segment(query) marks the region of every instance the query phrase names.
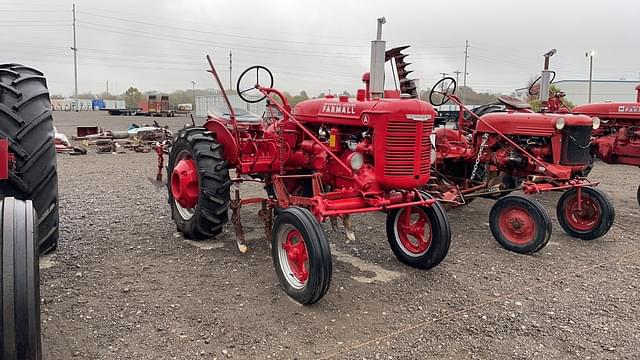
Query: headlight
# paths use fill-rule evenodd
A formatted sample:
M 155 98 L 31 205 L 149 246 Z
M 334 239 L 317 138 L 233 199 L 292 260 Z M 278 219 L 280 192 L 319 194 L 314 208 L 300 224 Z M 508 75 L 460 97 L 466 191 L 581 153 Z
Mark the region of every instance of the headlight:
M 592 118 L 593 122 L 593 128 L 594 130 L 599 128 L 601 124 L 601 122 L 600 118 L 596 117 L 594 117 Z
M 558 130 L 562 130 L 564 128 L 565 124 L 565 119 L 563 117 L 559 117 L 558 119 L 557 117 L 555 124 L 555 128 Z
M 356 171 L 360 170 L 363 165 L 364 161 L 363 155 L 361 153 L 355 152 L 349 155 L 349 161 L 351 168 L 355 171 Z

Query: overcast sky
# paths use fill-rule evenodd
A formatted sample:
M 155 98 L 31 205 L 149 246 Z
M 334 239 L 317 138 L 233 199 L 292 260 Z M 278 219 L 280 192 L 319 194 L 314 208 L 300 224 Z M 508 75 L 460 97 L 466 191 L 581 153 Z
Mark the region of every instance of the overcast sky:
M 377 17 L 385 16 L 387 20 L 383 33 L 388 47 L 409 45 L 411 68 L 423 87 L 429 86 L 445 73 L 463 70 L 465 39 L 470 41 L 467 84 L 476 90 L 509 93 L 525 83 L 542 68 L 542 54 L 552 48 L 558 48 L 550 66 L 558 72 L 558 79 L 584 79 L 588 77 L 587 49 L 594 49 L 594 79 L 617 79 L 638 80 L 640 76 L 640 42 L 637 29 L 640 19 L 640 1 L 522 1 L 518 0 L 448 1 L 355 1 L 351 0 L 297 1 L 239 1 L 113 0 L 106 2 L 76 0 L 79 92 L 102 92 L 108 80 L 110 93 L 120 93 L 132 85 L 141 89 L 166 91 L 191 88 L 194 80 L 197 88 L 212 88 L 214 83 L 206 71 L 205 53 L 212 54 L 225 84 L 229 83 L 229 51 L 233 52 L 233 81 L 248 65 L 261 64 L 270 68 L 275 75 L 275 86 L 293 93 L 305 90 L 312 96 L 322 92 L 347 90 L 354 93 L 369 65 L 370 42 L 375 36 Z M 24 63 L 42 69 L 48 78 L 51 93 L 67 95 L 73 94 L 73 69 L 71 13 L 72 2 L 63 0 L 40 2 L 4 0 L 0 4 L 0 61 Z

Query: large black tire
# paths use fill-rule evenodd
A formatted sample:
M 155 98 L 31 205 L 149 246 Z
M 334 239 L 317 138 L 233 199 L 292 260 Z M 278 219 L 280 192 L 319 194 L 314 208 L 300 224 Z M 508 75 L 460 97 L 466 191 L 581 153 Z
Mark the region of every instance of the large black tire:
M 523 254 L 532 254 L 544 248 L 550 239 L 552 228 L 551 218 L 546 210 L 538 201 L 518 195 L 510 195 L 500 199 L 495 203 L 490 212 L 490 229 L 497 242 L 504 248 L 510 251 Z
M 577 189 L 572 189 L 564 192 L 558 201 L 556 209 L 558 221 L 568 235 L 585 240 L 591 240 L 596 239 L 606 234 L 612 226 L 615 220 L 615 213 L 614 206 L 605 193 L 596 188 L 588 187 L 582 187 L 583 212 L 579 213 L 573 210 L 577 205 Z
M 281 211 L 276 217 L 272 232 L 272 258 L 280 284 L 288 295 L 300 304 L 309 305 L 317 302 L 324 296 L 330 287 L 332 272 L 332 261 L 329 243 L 320 224 L 308 209 L 297 207 L 289 207 Z M 287 250 L 287 243 L 297 248 L 297 251 Z
M 387 214 L 386 223 L 386 230 L 388 241 L 393 252 L 400 261 L 412 267 L 422 269 L 429 269 L 434 267 L 444 260 L 449 250 L 451 239 L 451 230 L 447 215 L 444 209 L 440 203 L 436 202 L 431 207 L 415 207 L 394 209 Z M 424 221 L 424 227 L 425 233 L 421 235 L 424 237 L 428 226 L 430 231 L 429 236 L 421 241 L 416 234 L 411 234 L 407 231 L 403 231 L 398 224 L 400 217 L 404 211 L 411 211 L 411 216 L 415 215 L 416 221 L 411 224 L 415 225 L 420 221 Z M 427 198 L 434 198 L 426 193 L 421 194 Z
M 0 233 L 1 237 L 0 246 L 0 308 L 2 312 L 0 319 L 0 359 L 7 360 L 41 359 L 39 275 L 39 269 L 36 220 L 37 218 L 31 201 L 23 201 L 8 197 L 0 201 L 0 210 L 1 222 Z
M 56 249 L 59 236 L 58 189 L 56 167 L 56 155 L 54 141 L 53 120 L 46 80 L 42 73 L 32 68 L 15 64 L 1 64 L 0 69 L 0 138 L 7 138 L 9 142 L 10 152 L 14 154 L 16 159 L 14 168 L 10 170 L 10 177 L 8 181 L 0 181 L 0 198 L 13 197 L 23 200 L 32 200 L 38 216 L 39 237 L 38 241 L 40 254 Z
M 231 182 L 227 163 L 224 159 L 222 146 L 215 141 L 214 134 L 202 127 L 192 127 L 184 129 L 178 133 L 169 155 L 168 168 L 169 180 L 167 186 L 172 215 L 178 229 L 187 238 L 197 240 L 209 239 L 220 233 L 228 220 L 228 210 L 230 203 L 230 190 Z M 185 217 L 180 211 L 171 190 L 173 168 L 177 165 L 177 157 L 187 153 L 194 160 L 197 169 L 199 184 L 199 194 L 197 204 L 190 218 Z

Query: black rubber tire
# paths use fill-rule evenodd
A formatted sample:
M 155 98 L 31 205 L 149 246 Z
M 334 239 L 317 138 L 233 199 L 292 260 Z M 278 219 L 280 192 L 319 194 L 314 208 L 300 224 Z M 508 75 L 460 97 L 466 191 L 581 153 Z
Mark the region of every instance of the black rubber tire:
M 15 64 L 1 64 L 0 69 L 0 138 L 7 138 L 9 142 L 9 151 L 15 155 L 15 167 L 10 170 L 10 177 L 8 181 L 0 181 L 0 198 L 13 197 L 23 200 L 32 200 L 38 216 L 39 238 L 39 250 L 41 254 L 54 250 L 57 246 L 59 235 L 58 190 L 52 113 L 46 81 L 42 73 L 32 68 Z
M 0 320 L 0 359 L 7 360 L 41 359 L 39 272 L 38 250 L 37 239 L 36 214 L 31 201 L 22 201 L 7 197 L 0 201 L 0 212 L 1 222 L 0 233 L 1 237 L 0 246 L 0 306 L 2 313 Z
M 640 205 L 640 186 L 639 184 L 637 191 L 637 200 L 639 207 Z
M 564 213 L 566 202 L 577 196 L 577 189 L 572 189 L 564 192 L 557 203 L 556 210 L 556 215 L 561 226 L 568 235 L 585 240 L 594 240 L 606 234 L 612 226 L 615 220 L 615 210 L 613 204 L 604 192 L 596 188 L 588 187 L 582 187 L 582 197 L 589 197 L 596 205 L 599 209 L 600 213 L 600 218 L 593 228 L 586 230 L 575 229 L 567 220 Z
M 491 209 L 489 217 L 490 230 L 494 238 L 501 246 L 507 250 L 522 254 L 532 254 L 542 249 L 549 241 L 552 231 L 552 224 L 550 216 L 547 211 L 537 200 L 518 195 L 509 195 L 498 200 Z M 526 212 L 533 220 L 535 227 L 531 237 L 525 244 L 519 244 L 509 240 L 500 225 L 500 218 L 504 213 L 504 211 L 516 208 Z
M 387 213 L 386 226 L 387 239 L 394 254 L 398 260 L 405 264 L 418 269 L 429 269 L 434 267 L 444 260 L 449 250 L 451 239 L 451 229 L 447 214 L 440 203 L 436 202 L 431 207 L 419 207 L 426 215 L 429 221 L 432 232 L 431 244 L 424 254 L 418 255 L 409 253 L 401 246 L 401 242 L 396 232 L 396 220 L 406 208 L 395 209 Z M 422 192 L 421 194 L 426 198 L 434 198 L 429 194 Z
M 228 220 L 228 211 L 230 204 L 230 192 L 231 182 L 227 163 L 224 159 L 222 146 L 216 142 L 214 134 L 202 127 L 190 127 L 182 130 L 178 133 L 170 151 L 167 169 L 169 179 L 167 180 L 168 198 L 172 213 L 172 217 L 179 231 L 188 239 L 200 240 L 209 239 L 220 233 Z M 196 206 L 194 215 L 189 219 L 184 219 L 177 209 L 171 190 L 171 175 L 176 164 L 176 156 L 184 151 L 189 152 L 196 163 L 198 174 L 200 190 L 198 202 Z
M 308 305 L 318 302 L 327 292 L 330 286 L 332 274 L 332 261 L 329 243 L 320 224 L 308 209 L 297 207 L 289 207 L 281 211 L 276 217 L 272 231 L 272 258 L 278 279 L 286 294 L 301 304 Z M 309 277 L 303 287 L 298 289 L 291 285 L 287 279 L 280 261 L 278 243 L 279 231 L 285 225 L 291 225 L 300 232 L 304 241 L 308 254 Z

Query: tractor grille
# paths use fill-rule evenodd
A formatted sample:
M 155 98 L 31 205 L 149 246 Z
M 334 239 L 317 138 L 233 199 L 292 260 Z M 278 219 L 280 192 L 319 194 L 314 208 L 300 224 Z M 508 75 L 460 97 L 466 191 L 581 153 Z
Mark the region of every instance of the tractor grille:
M 426 122 L 410 121 L 396 121 L 390 120 L 387 125 L 387 136 L 385 140 L 384 169 L 385 176 L 390 177 L 394 177 L 421 176 L 429 174 L 431 149 L 429 136 L 431 128 L 431 121 Z
M 592 128 L 589 126 L 567 126 L 564 130 L 561 159 L 561 164 L 566 165 L 579 165 L 588 164 L 591 160 L 589 145 L 590 143 Z

